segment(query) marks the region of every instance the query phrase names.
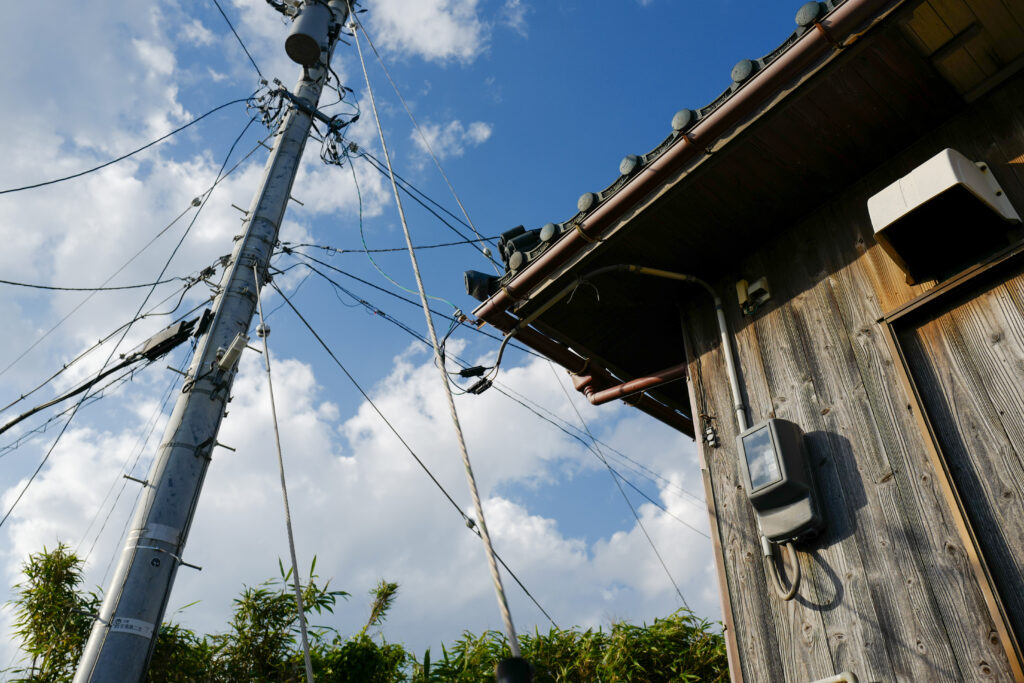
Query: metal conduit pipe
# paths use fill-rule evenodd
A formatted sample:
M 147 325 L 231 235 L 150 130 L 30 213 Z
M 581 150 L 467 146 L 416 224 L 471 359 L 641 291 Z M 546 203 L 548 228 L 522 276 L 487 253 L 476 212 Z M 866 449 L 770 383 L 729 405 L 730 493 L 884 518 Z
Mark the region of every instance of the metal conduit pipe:
M 796 79 L 808 75 L 812 67 L 846 45 L 848 37 L 858 35 L 901 4 L 901 0 L 847 0 L 820 21 L 821 30 L 807 31 L 784 53 L 751 78 L 736 94 L 699 122 L 662 155 L 654 160 L 620 190 L 600 205 L 519 274 L 473 312 L 475 316 L 493 324 L 492 316 L 513 306 L 517 300 L 527 298 L 533 288 L 541 284 L 579 251 L 601 238 L 604 232 L 660 186 L 670 174 L 701 155 L 723 135 L 773 98 Z
M 651 276 L 696 284 L 706 290 L 714 301 L 722 348 L 739 431 L 741 433 L 747 429 L 748 425 L 745 408 L 740 390 L 737 370 L 726 319 L 721 299 L 708 283 L 694 276 L 641 266 L 629 265 L 610 268 Z M 761 541 L 763 557 L 768 566 L 768 571 L 772 574 L 773 584 L 780 599 L 790 601 L 796 596 L 801 580 L 801 568 L 793 542 L 783 544 L 795 569 L 790 587 L 786 589 L 774 560 L 773 553 L 773 545 L 762 532 Z
M 685 362 L 665 369 L 612 387 L 601 390 L 596 390 L 591 383 L 577 387 L 589 400 L 592 405 L 600 405 L 663 385 L 687 376 L 687 366 Z
M 694 276 L 664 270 L 633 265 L 617 266 L 618 269 L 640 274 L 696 284 L 704 289 L 713 298 L 723 355 L 724 353 L 726 367 L 734 409 L 740 432 L 745 431 L 748 425 L 746 413 L 740 390 L 734 355 L 732 350 L 731 341 L 722 301 L 713 288 L 705 281 Z
M 572 350 L 531 327 L 524 327 L 515 332 L 516 339 L 560 365 L 574 375 L 586 373 L 592 375 L 604 384 L 616 385 L 620 382 L 607 369 L 579 355 Z M 668 406 L 645 395 L 638 395 L 634 400 L 628 401 L 631 405 L 691 437 L 695 436 L 692 420 Z M 496 311 L 487 322 L 496 328 L 507 334 L 516 329 L 520 321 L 503 311 Z

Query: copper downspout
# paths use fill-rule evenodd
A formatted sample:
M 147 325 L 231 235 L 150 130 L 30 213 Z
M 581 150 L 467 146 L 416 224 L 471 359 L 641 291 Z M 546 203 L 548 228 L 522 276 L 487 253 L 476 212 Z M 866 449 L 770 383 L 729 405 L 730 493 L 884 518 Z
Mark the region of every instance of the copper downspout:
M 622 215 L 656 189 L 668 175 L 703 153 L 720 137 L 750 114 L 755 108 L 767 102 L 788 84 L 805 73 L 810 66 L 844 44 L 848 35 L 862 33 L 864 24 L 872 19 L 879 20 L 883 10 L 900 5 L 902 0 L 847 0 L 819 22 L 824 31 L 816 30 L 805 32 L 791 48 L 754 76 L 733 96 L 684 135 L 682 139 L 644 169 L 618 192 L 600 205 L 572 230 L 564 233 L 558 241 L 519 275 L 474 311 L 475 316 L 495 325 L 491 318 L 497 313 L 507 310 L 518 300 L 527 298 L 533 289 L 581 249 L 594 241 Z
M 687 373 L 687 364 L 683 363 L 603 390 L 597 390 L 594 385 L 592 375 L 580 375 L 574 376 L 574 382 L 575 388 L 586 396 L 592 405 L 599 405 L 645 391 L 685 377 Z

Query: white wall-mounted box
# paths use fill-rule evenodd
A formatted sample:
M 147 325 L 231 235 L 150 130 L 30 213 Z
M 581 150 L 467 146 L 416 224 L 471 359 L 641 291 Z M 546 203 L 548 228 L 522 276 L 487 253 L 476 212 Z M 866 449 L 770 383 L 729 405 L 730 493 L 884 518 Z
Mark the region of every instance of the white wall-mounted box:
M 911 281 L 946 277 L 1007 245 L 1007 228 L 1022 221 L 987 165 L 983 162 L 975 163 L 956 150 L 947 148 L 868 199 L 868 210 L 877 241 Z

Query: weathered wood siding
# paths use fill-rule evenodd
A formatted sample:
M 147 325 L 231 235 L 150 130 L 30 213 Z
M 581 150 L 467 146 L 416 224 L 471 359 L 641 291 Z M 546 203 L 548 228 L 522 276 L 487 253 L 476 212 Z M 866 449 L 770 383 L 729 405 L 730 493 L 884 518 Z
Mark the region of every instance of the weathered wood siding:
M 927 134 L 798 225 L 771 239 L 714 283 L 719 292 L 732 292 L 736 279 L 768 276 L 773 299 L 752 317 L 741 317 L 735 305 L 728 306 L 751 424 L 776 416 L 796 421 L 805 432 L 828 526 L 826 534 L 799 554 L 805 580 L 795 601 L 778 600 L 763 566 L 754 519 L 737 471 L 734 418 L 710 302 L 695 296 L 686 308 L 685 325 L 693 378 L 699 362 L 709 414 L 715 416 L 722 447 L 704 450 L 712 491 L 744 680 L 807 682 L 849 669 L 863 681 L 1011 681 L 1014 676 L 957 530 L 957 518 L 943 494 L 944 473 L 934 470 L 926 441 L 879 321 L 884 314 L 929 290 L 929 282 L 913 288 L 875 242 L 866 207 L 867 198 L 947 146 L 989 163 L 1016 208 L 1024 209 L 1024 78 L 1018 76 L 942 127 Z M 926 391 L 980 413 L 1003 430 L 963 458 L 978 465 L 991 445 L 1003 458 L 985 493 L 1003 501 L 995 521 L 1009 526 L 1004 545 L 1024 549 L 1021 462 L 1024 392 L 1024 286 L 1018 278 L 988 298 L 919 328 L 921 363 L 940 363 L 953 379 L 942 378 Z M 999 580 L 1017 583 L 1013 608 L 1024 614 L 1019 566 Z M 988 329 L 1004 330 L 1004 342 L 994 343 Z M 953 347 L 956 338 L 974 340 L 973 345 Z
M 1024 265 L 1009 280 L 981 288 L 927 310 L 923 316 L 900 321 L 900 342 L 966 513 L 977 532 L 977 538 L 1006 607 L 1007 616 L 1017 634 L 1024 635 L 1024 519 L 1024 389 L 1024 308 L 1015 293 L 1024 290 Z

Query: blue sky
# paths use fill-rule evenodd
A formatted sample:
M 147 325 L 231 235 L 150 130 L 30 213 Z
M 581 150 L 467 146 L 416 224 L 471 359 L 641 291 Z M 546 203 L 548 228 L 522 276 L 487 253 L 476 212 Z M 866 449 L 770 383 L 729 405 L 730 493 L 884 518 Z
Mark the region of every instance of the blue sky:
M 455 0 L 379 0 L 361 16 L 482 235 L 491 236 L 520 224 L 533 228 L 572 216 L 579 194 L 608 186 L 625 154 L 646 152 L 666 137 L 676 110 L 703 106 L 726 88 L 735 62 L 767 53 L 791 32 L 797 4 L 755 2 Z M 332 622 L 345 631 L 366 619 L 365 593 L 382 576 L 403 586 L 384 635 L 419 650 L 467 630 L 501 627 L 479 543 L 337 369 L 284 307 L 272 315 L 270 340 L 301 563 L 318 554 L 320 574 L 354 595 Z M 26 4 L 10 8 L 0 32 L 0 83 L 9 95 L 0 116 L 0 190 L 73 173 L 123 153 L 257 87 L 255 72 L 211 1 L 162 1 L 113 7 L 103 2 L 76 3 L 52 14 Z M 609 476 L 591 451 L 494 390 L 458 401 L 497 548 L 560 625 L 600 625 L 616 619 L 649 620 L 678 608 L 679 599 Z M 65 184 L 0 196 L 0 279 L 67 286 L 97 286 L 210 185 L 229 147 L 249 118 L 237 104 L 131 160 Z M 183 360 L 180 351 L 80 413 L 0 533 L 0 584 L 11 584 L 26 554 L 63 540 L 88 555 L 87 581 L 98 585 L 118 547 L 136 489 L 121 489 L 124 470 L 144 477 L 169 409 L 160 402 L 175 376 L 163 366 Z M 173 617 L 199 629 L 220 629 L 242 584 L 269 578 L 286 552 L 263 374 L 256 353 L 245 354 L 220 440 L 239 450 L 215 455 L 186 554 L 203 572 L 180 571 L 170 610 L 199 600 Z M 471 508 L 431 356 L 406 333 L 296 267 L 278 280 L 464 508 Z M 703 494 L 692 442 L 625 406 L 595 407 L 573 398 L 597 438 L 661 477 L 645 477 L 612 450 L 603 451 L 630 480 L 669 513 L 628 492 L 686 598 L 701 616 L 720 617 L 709 541 L 679 521 L 707 530 L 706 514 L 690 494 Z M 286 221 L 281 239 L 352 249 L 360 247 L 358 204 L 350 167 L 324 167 L 311 140 Z M 0 402 L 9 403 L 131 317 L 146 290 L 98 293 L 0 377 Z M 248 206 L 266 155 L 259 150 L 215 190 L 167 271 L 176 276 L 196 272 L 229 250 L 241 216 L 231 205 Z M 8 288 L 0 296 L 7 333 L 0 341 L 0 366 L 7 366 L 86 297 L 82 294 Z M 369 51 L 369 69 L 397 171 L 438 202 L 458 210 Z M 257 0 L 221 0 L 264 75 L 292 84 L 299 72 L 282 51 L 287 27 L 270 7 Z M 571 432 L 581 427 L 562 390 L 568 378 L 542 361 L 511 350 L 498 380 Z M 489 267 L 470 245 L 420 251 L 428 291 L 469 312 L 475 304 L 462 289 L 462 271 Z M 403 246 L 390 188 L 376 171 L 357 159 L 365 240 L 370 249 Z M 59 427 L 28 436 L 19 448 L 0 451 L 4 511 L 52 444 Z M 355 48 L 340 44 L 333 65 L 364 111 L 362 120 L 347 130 L 351 140 L 381 157 Z M 150 283 L 185 228 L 182 221 L 125 268 L 111 284 Z M 425 328 L 421 310 L 339 274 L 341 285 L 418 332 Z M 108 343 L 38 393 L 41 402 L 90 376 L 113 349 Z M 426 245 L 459 239 L 425 211 L 408 206 L 414 243 Z M 317 256 L 356 276 L 402 295 L 360 253 Z M 448 349 L 471 361 L 493 358 L 497 344 L 462 327 Z M 514 617 L 521 631 L 547 627 L 543 616 L 507 580 Z M 376 259 L 392 279 L 412 287 L 408 256 L 395 252 Z M 135 325 L 121 350 L 140 342 L 168 321 L 152 317 Z M 267 131 L 255 123 L 237 144 L 234 161 L 251 150 Z M 51 417 L 52 410 L 0 437 L 0 449 Z M 210 290 L 199 285 L 186 295 L 183 310 L 199 305 Z M 3 421 L 32 406 L 31 399 L 4 412 Z M 15 657 L 9 646 L 0 652 L 0 667 Z M 176 291 L 172 283 L 157 291 L 157 300 Z M 10 612 L 0 612 L 0 628 L 9 629 Z M 268 312 L 281 301 L 267 292 Z

